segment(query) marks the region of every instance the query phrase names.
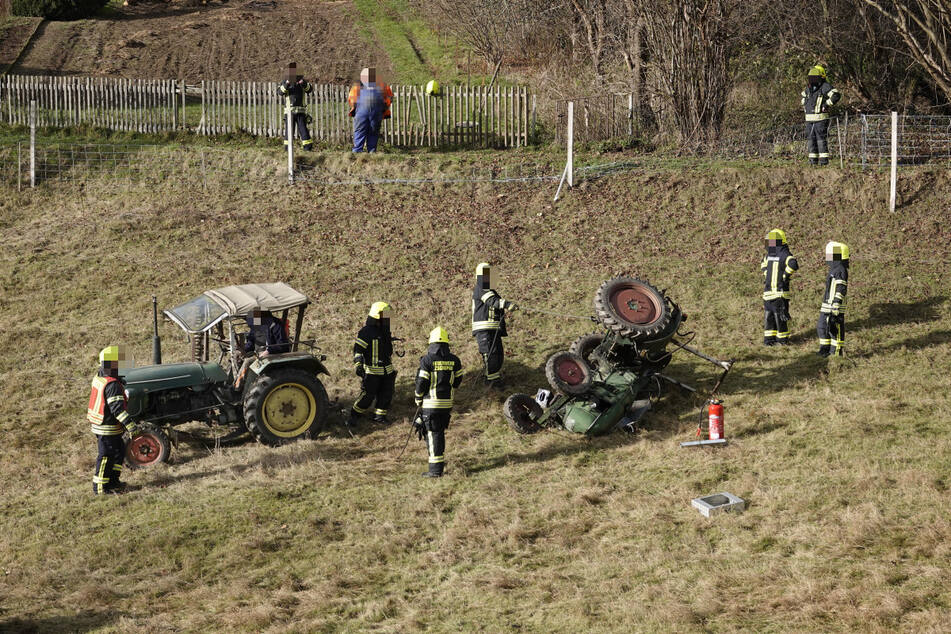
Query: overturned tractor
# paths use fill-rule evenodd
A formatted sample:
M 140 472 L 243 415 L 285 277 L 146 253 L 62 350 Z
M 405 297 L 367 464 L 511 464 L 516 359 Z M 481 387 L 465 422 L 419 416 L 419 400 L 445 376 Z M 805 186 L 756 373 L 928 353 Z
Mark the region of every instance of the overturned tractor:
M 600 435 L 617 428 L 633 431 L 637 422 L 661 395 L 666 382 L 694 392 L 694 388 L 663 374 L 675 351 L 683 349 L 724 369 L 713 391 L 717 389 L 732 365 L 732 361 L 719 361 L 691 347 L 692 334 L 679 331 L 686 318 L 677 304 L 647 281 L 629 277 L 616 277 L 603 282 L 594 297 L 595 321 L 603 325 L 604 331 L 583 335 L 572 344 L 569 350 L 555 353 L 547 361 L 545 371 L 551 390 L 540 389 L 534 398 L 526 394 L 513 394 L 504 403 L 503 412 L 511 427 L 520 434 L 534 433 L 544 428 L 559 428 L 584 435 Z

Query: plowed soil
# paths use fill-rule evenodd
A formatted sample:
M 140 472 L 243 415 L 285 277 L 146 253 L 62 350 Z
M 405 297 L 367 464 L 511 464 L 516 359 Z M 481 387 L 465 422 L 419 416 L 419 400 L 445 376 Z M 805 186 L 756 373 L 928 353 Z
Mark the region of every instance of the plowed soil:
M 300 72 L 313 81 L 341 83 L 356 78 L 362 65 L 375 65 L 384 76 L 391 75 L 388 60 L 381 46 L 368 44 L 361 39 L 355 24 L 357 14 L 350 1 L 326 2 L 314 0 L 259 0 L 241 1 L 217 0 L 201 6 L 185 6 L 181 3 L 143 2 L 119 10 L 113 17 L 72 22 L 46 22 L 41 26 L 19 62 L 11 71 L 16 74 L 51 75 L 116 76 L 148 79 L 177 78 L 195 82 L 202 79 L 271 80 L 280 77 L 287 62 L 296 60 Z

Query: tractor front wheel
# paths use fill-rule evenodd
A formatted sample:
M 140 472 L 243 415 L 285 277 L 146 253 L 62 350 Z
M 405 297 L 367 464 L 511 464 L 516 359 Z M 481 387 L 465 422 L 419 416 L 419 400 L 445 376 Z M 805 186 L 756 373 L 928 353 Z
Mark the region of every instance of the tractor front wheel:
M 510 396 L 503 405 L 503 413 L 510 427 L 519 434 L 533 434 L 541 430 L 541 426 L 536 422 L 543 412 L 541 406 L 529 395 L 518 393 Z
M 325 389 L 318 379 L 306 371 L 296 368 L 281 368 L 260 376 L 248 390 L 244 400 L 245 425 L 257 441 L 270 446 L 278 446 L 304 437 L 313 438 L 322 430 L 329 411 L 329 402 Z
M 551 387 L 560 394 L 579 395 L 586 393 L 591 387 L 592 379 L 590 366 L 578 353 L 563 351 L 554 354 L 548 360 L 545 367 L 546 377 Z
M 570 352 L 577 354 L 587 362 L 590 367 L 594 368 L 596 364 L 592 361 L 591 354 L 602 342 L 604 338 L 604 334 L 595 332 L 582 335 L 576 339 L 569 348 Z
M 126 442 L 125 463 L 132 469 L 148 468 L 167 461 L 170 454 L 170 443 L 167 434 L 157 426 L 150 424 L 144 424 L 139 427 L 140 433 Z

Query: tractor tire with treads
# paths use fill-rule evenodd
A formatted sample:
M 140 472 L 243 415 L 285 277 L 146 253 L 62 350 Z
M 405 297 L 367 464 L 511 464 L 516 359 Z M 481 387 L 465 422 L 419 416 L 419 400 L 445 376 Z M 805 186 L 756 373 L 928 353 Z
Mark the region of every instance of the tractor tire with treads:
M 597 291 L 594 300 L 594 306 L 597 317 L 605 328 L 636 341 L 650 339 L 660 334 L 672 319 L 669 305 L 663 293 L 645 281 L 630 277 L 615 277 L 604 282 Z
M 149 468 L 161 463 L 167 462 L 170 454 L 170 443 L 167 434 L 157 426 L 146 423 L 139 426 L 140 433 L 126 443 L 125 463 L 131 469 L 138 469 Z
M 247 391 L 244 401 L 244 416 L 246 426 L 257 441 L 270 446 L 277 446 L 303 438 L 314 438 L 323 429 L 329 410 L 329 401 L 324 387 L 315 376 L 299 368 L 279 368 L 259 377 Z
M 587 362 L 590 367 L 595 368 L 596 363 L 591 358 L 591 353 L 600 345 L 604 338 L 604 334 L 595 332 L 582 335 L 571 344 L 569 351 L 578 355 Z
M 530 395 L 518 393 L 508 397 L 503 405 L 503 413 L 510 427 L 519 434 L 529 434 L 536 433 L 543 428 L 535 421 L 542 413 L 542 408 Z
M 546 377 L 552 389 L 561 394 L 574 395 L 580 395 L 585 393 L 590 389 L 592 381 L 591 368 L 581 356 L 575 353 L 567 351 L 563 351 L 553 354 L 548 360 L 545 367 Z

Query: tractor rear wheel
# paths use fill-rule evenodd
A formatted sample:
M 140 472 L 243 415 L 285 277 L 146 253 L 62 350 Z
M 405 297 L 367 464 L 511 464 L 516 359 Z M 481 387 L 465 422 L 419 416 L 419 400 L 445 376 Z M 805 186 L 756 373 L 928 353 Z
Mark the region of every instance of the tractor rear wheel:
M 167 461 L 170 454 L 170 443 L 167 434 L 157 426 L 145 423 L 139 426 L 141 432 L 126 443 L 125 463 L 132 469 L 148 468 Z
M 519 434 L 531 434 L 539 432 L 542 428 L 536 421 L 542 413 L 542 408 L 530 395 L 518 393 L 508 397 L 503 405 L 503 413 L 510 427 Z
M 604 338 L 604 334 L 595 332 L 582 335 L 572 343 L 569 350 L 583 358 L 587 362 L 590 367 L 594 368 L 596 364 L 591 358 L 591 353 L 600 345 Z
M 270 446 L 278 446 L 304 437 L 313 438 L 323 429 L 329 410 L 329 401 L 324 387 L 317 378 L 305 371 L 297 368 L 280 368 L 261 376 L 249 387 L 244 400 L 245 425 L 257 441 Z
M 594 304 L 596 315 L 604 327 L 623 336 L 636 340 L 648 340 L 660 334 L 671 320 L 671 310 L 663 293 L 645 281 L 630 277 L 617 277 L 605 281 L 598 290 L 594 299 Z
M 579 395 L 586 393 L 590 388 L 592 383 L 591 368 L 579 354 L 567 351 L 563 351 L 554 354 L 548 359 L 545 369 L 546 377 L 552 389 L 562 394 Z

